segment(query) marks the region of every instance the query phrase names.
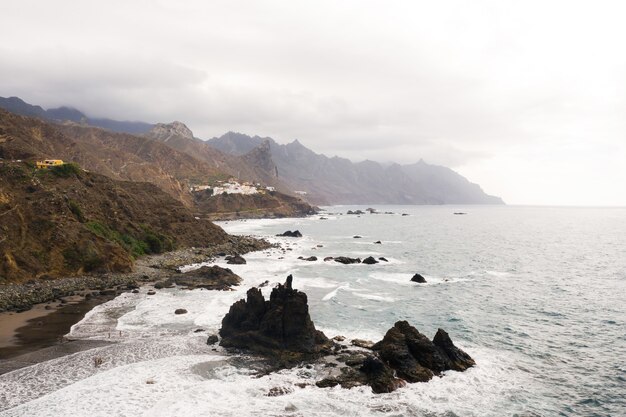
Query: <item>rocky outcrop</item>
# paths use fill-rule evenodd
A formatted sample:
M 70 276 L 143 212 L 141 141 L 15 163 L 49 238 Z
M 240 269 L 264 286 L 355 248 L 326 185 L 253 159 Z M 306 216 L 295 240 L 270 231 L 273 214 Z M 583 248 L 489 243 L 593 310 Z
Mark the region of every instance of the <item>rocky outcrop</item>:
M 245 259 L 241 256 L 238 254 L 234 254 L 236 255 L 230 255 L 225 257 L 225 260 L 227 260 L 227 264 L 233 264 L 238 265 L 245 264 L 247 263 Z
M 379 263 L 374 257 L 370 256 L 366 258 L 362 261 L 362 263 L 367 264 L 375 264 Z
M 320 359 L 328 366 L 323 367 L 322 377 L 316 384 L 320 389 L 339 385 L 346 389 L 369 384 L 374 393 L 388 393 L 412 382 L 425 382 L 447 370 L 463 371 L 476 364 L 470 356 L 455 346 L 446 332 L 439 329 L 432 342 L 406 321 L 399 321 L 387 332 L 382 340 L 375 344 L 365 340 L 353 339 L 350 346 L 337 343 L 346 341 L 344 337 L 337 336 L 330 340 L 321 332 L 316 329 L 309 315 L 306 294 L 293 289 L 291 274 L 284 285 L 279 285 L 273 289 L 268 302 L 257 287 L 248 290 L 246 299 L 234 303 L 222 322 L 220 345 L 227 348 L 235 348 L 262 354 L 269 360 L 271 369 L 289 367 L 299 362 Z
M 411 279 L 412 282 L 422 283 L 426 283 L 427 282 L 425 278 L 421 275 L 418 273 L 416 273 Z
M 298 230 L 293 231 L 293 232 L 288 230 L 281 234 L 277 234 L 276 236 L 283 237 L 294 237 L 298 238 L 303 236 L 302 235 L 300 231 Z
M 248 290 L 246 300 L 240 300 L 233 304 L 227 314 L 223 319 L 220 331 L 221 340 L 220 345 L 227 348 L 235 348 L 260 353 L 273 358 L 279 358 L 290 362 L 300 360 L 306 357 L 314 357 L 328 347 L 330 342 L 322 332 L 316 330 L 308 311 L 308 303 L 306 294 L 292 288 L 292 276 L 289 275 L 284 285 L 280 284 L 272 290 L 269 300 L 265 300 L 259 288 L 252 288 Z
M 160 288 L 167 288 L 175 285 L 192 289 L 203 288 L 209 290 L 228 290 L 240 284 L 242 279 L 231 270 L 214 265 L 215 266 L 204 266 L 198 269 L 170 277 L 168 280 L 157 283 Z M 155 283 L 155 288 L 158 288 Z
M 336 257 L 332 259 L 336 262 L 338 262 L 344 264 L 348 264 L 361 263 L 361 259 L 359 258 L 353 258 L 341 256 L 340 257 Z
M 445 331 L 440 328 L 432 342 L 406 321 L 399 321 L 385 334 L 384 339 L 373 346 L 373 350 L 379 353 L 381 359 L 389 366 L 396 371 L 399 377 L 410 382 L 425 382 L 444 371 L 449 370 L 463 371 L 475 365 L 475 361 L 466 353 L 455 346 Z

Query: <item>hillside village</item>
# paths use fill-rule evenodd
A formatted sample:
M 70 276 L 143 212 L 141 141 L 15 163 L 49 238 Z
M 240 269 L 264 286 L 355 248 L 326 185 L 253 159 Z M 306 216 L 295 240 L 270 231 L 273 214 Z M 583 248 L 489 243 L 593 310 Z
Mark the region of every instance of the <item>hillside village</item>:
M 263 186 L 259 183 L 254 184 L 250 182 L 246 182 L 240 183 L 236 178 L 231 178 L 227 181 L 216 181 L 216 185 L 197 185 L 189 187 L 191 192 L 197 192 L 211 190 L 211 194 L 214 196 L 225 194 L 241 194 L 245 195 L 262 194 L 275 191 L 275 187 L 269 186 Z

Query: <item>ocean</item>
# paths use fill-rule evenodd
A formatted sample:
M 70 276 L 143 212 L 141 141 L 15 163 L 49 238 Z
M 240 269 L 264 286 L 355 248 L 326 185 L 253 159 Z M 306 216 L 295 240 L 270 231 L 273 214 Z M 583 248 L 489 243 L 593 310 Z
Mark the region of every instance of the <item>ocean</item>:
M 99 339 L 119 342 L 0 375 L 0 416 L 319 416 L 626 416 L 626 208 L 563 208 L 499 206 L 374 206 L 379 214 L 346 215 L 347 210 L 367 209 L 363 206 L 332 206 L 320 215 L 300 219 L 248 220 L 219 223 L 229 233 L 261 236 L 282 244 L 282 248 L 247 254 L 245 265 L 228 265 L 222 260 L 215 262 L 238 273 L 245 282 L 234 291 L 164 289 L 151 296 L 127 293 L 90 311 L 82 321 L 73 326 L 69 336 L 76 339 Z M 454 342 L 476 360 L 477 365 L 464 373 L 449 371 L 427 383 L 410 384 L 390 394 L 373 394 L 369 387 L 347 389 L 295 385 L 315 383 L 318 369 L 301 367 L 259 377 L 221 349 L 206 345 L 207 335 L 216 334 L 231 303 L 244 297 L 247 289 L 269 280 L 265 293 L 292 273 L 294 287 L 308 294 L 310 314 L 317 328 L 331 338 L 336 335 L 378 341 L 397 320 L 406 320 L 430 338 L 441 327 L 449 333 Z M 385 257 L 389 262 L 347 265 L 321 260 L 326 256 Z M 274 237 L 277 233 L 298 229 L 303 238 Z M 288 387 L 288 394 L 267 396 L 273 387 Z M 426 285 L 409 281 L 416 272 L 426 277 Z M 187 308 L 188 314 L 174 315 L 176 308 Z M 302 261 L 299 257 L 317 256 L 316 262 Z

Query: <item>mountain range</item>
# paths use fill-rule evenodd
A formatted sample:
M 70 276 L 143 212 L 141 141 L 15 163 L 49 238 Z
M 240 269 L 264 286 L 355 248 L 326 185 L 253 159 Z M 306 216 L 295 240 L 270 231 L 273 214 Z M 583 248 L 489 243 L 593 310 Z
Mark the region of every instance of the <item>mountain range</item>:
M 353 162 L 345 158 L 331 157 L 316 153 L 296 140 L 287 144 L 280 144 L 272 139 L 232 132 L 204 141 L 194 136 L 192 131 L 180 122 L 152 124 L 141 122 L 123 122 L 107 119 L 90 118 L 78 110 L 67 107 L 45 110 L 41 107 L 28 104 L 16 97 L 0 98 L 0 107 L 12 112 L 53 121 L 62 134 L 76 143 L 72 148 L 62 144 L 48 151 L 50 156 L 59 155 L 86 165 L 114 178 L 154 183 L 190 207 L 194 201 L 187 190 L 190 185 L 204 183 L 233 176 L 242 180 L 256 182 L 275 187 L 279 191 L 286 194 L 297 192 L 312 204 L 504 204 L 500 198 L 486 194 L 481 188 L 449 168 L 429 164 L 420 159 L 414 165 L 384 164 L 373 161 Z

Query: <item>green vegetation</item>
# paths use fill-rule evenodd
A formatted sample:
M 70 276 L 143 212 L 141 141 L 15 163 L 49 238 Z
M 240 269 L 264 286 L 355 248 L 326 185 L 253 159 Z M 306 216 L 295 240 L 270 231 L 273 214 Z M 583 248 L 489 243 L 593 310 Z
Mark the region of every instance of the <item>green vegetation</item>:
M 101 237 L 118 244 L 125 250 L 135 258 L 147 254 L 156 254 L 174 249 L 174 243 L 171 237 L 155 232 L 147 226 L 142 226 L 140 236 L 134 236 L 127 233 L 121 233 L 101 223 L 94 221 L 90 221 L 84 225 L 93 233 Z
M 82 267 L 85 272 L 90 272 L 96 270 L 105 264 L 105 259 L 96 252 L 93 248 L 75 245 L 65 249 L 62 253 L 67 266 L 73 269 L 78 269 Z
M 70 210 L 74 215 L 79 222 L 84 223 L 86 219 L 85 218 L 82 212 L 82 210 L 76 201 L 71 199 L 68 201 L 68 205 Z
M 80 177 L 82 170 L 78 164 L 74 163 L 65 163 L 65 164 L 52 167 L 47 170 L 58 177 L 67 178 L 73 176 Z

